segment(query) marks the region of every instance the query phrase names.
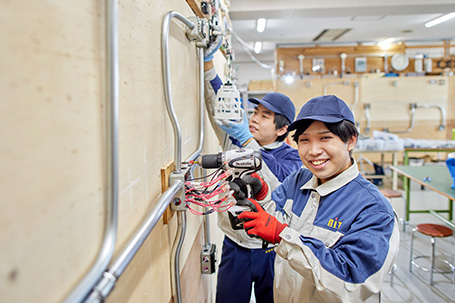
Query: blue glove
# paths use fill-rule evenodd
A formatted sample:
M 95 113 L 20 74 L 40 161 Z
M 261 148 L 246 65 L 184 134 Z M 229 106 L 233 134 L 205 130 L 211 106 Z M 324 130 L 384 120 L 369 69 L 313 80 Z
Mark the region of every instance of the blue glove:
M 232 122 L 228 123 L 228 126 L 224 125 L 225 124 L 220 124 L 220 127 L 228 134 L 232 137 L 238 140 L 239 140 L 242 145 L 251 138 L 253 138 L 253 136 L 250 131 L 249 129 L 248 120 L 246 116 L 246 114 L 243 110 L 243 117 L 242 121 L 238 122 Z
M 209 42 L 208 46 L 204 52 L 204 62 L 207 62 L 213 60 L 214 54 L 217 52 L 221 45 L 223 40 L 223 37 L 221 33 L 221 29 L 219 27 L 213 26 L 213 32 L 219 33 L 218 34 L 213 42 Z

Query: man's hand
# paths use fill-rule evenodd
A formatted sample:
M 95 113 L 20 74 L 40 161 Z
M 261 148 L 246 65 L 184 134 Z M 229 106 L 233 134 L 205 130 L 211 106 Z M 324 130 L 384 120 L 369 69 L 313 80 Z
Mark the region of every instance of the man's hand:
M 232 137 L 238 140 L 239 140 L 242 145 L 251 138 L 253 138 L 253 135 L 251 133 L 249 129 L 248 120 L 246 116 L 246 114 L 242 109 L 243 113 L 243 117 L 241 122 L 232 122 L 228 123 L 228 126 L 227 126 L 223 124 L 219 124 L 220 127 L 228 134 Z
M 209 42 L 208 46 L 207 47 L 204 52 L 204 62 L 207 62 L 213 60 L 214 55 L 218 50 L 221 46 L 223 39 L 223 37 L 221 29 L 217 26 L 213 25 L 212 28 L 213 26 L 212 32 L 215 37 L 214 41 Z
M 253 198 L 257 200 L 263 200 L 267 195 L 269 189 L 267 183 L 256 173 L 252 173 L 251 175 L 247 175 L 242 178 L 242 179 L 246 184 L 251 186 Z
M 282 240 L 279 236 L 283 229 L 289 225 L 280 222 L 273 216 L 266 212 L 256 201 L 252 199 L 248 199 L 256 206 L 258 212 L 242 212 L 238 217 L 238 219 L 246 219 L 243 226 L 247 233 L 252 236 L 257 236 L 270 243 L 275 244 L 279 243 Z
M 251 193 L 254 199 L 259 200 L 263 200 L 267 196 L 269 188 L 266 182 L 256 173 L 252 173 L 251 175 L 247 175 L 241 178 L 243 179 L 237 178 L 230 182 L 229 184 L 231 188 L 234 192 L 234 196 L 238 201 L 246 199 L 248 194 L 247 190 L 247 186 L 250 185 L 251 187 Z

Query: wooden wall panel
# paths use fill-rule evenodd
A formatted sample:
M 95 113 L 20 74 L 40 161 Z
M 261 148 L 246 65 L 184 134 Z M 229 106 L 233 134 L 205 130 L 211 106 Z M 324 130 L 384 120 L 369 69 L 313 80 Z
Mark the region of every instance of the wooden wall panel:
M 451 139 L 455 140 L 455 137 L 452 131 L 455 129 L 455 77 L 449 77 L 448 82 L 448 92 L 447 119 L 448 117 L 447 126 L 447 138 L 451 138 Z
M 278 75 L 295 74 L 300 76 L 300 63 L 298 56 L 303 54 L 303 75 L 314 75 L 321 76 L 331 74 L 335 71 L 340 76 L 342 60 L 339 55 L 343 53 L 347 55 L 345 59 L 345 71 L 348 75 L 356 73 L 355 66 L 355 58 L 365 57 L 367 62 L 366 73 L 378 72 L 390 72 L 394 70 L 391 67 L 391 58 L 394 54 L 405 53 L 407 49 L 425 49 L 440 48 L 449 49 L 452 44 L 448 40 L 442 45 L 407 46 L 403 43 L 399 44 L 393 44 L 390 49 L 384 50 L 377 46 L 364 46 L 360 45 L 350 46 L 330 46 L 324 47 L 320 46 L 308 47 L 300 47 L 278 48 L 276 51 L 276 69 Z M 447 67 L 447 60 L 452 59 L 446 51 L 444 58 L 433 58 L 432 63 L 432 75 L 437 75 L 444 72 Z M 314 58 L 320 58 L 324 59 L 324 73 L 312 70 Z M 409 58 L 409 64 L 407 68 L 399 73 L 415 72 L 414 67 L 414 58 Z M 384 55 L 387 55 L 387 71 L 385 68 L 384 61 Z M 451 62 L 448 70 L 455 71 L 455 67 Z M 280 69 L 280 61 L 282 62 L 284 68 Z M 442 59 L 444 63 L 437 64 Z
M 1 1 L 0 6 L 0 25 L 3 33 L 0 37 L 0 89 L 1 93 L 0 112 L 0 191 L 2 196 L 0 218 L 0 302 L 59 302 L 91 264 L 97 251 L 103 230 L 105 193 L 104 186 L 104 123 L 105 106 L 104 59 L 104 25 L 103 21 L 104 2 L 82 1 L 34 1 L 25 3 L 20 1 Z
M 105 1 L 45 1 L 39 0 L 30 2 L 4 1 L 0 3 L 0 26 L 4 33 L 0 38 L 0 98 L 0 191 L 2 195 L 0 218 L 0 242 L 4 249 L 0 250 L 0 302 L 61 302 L 73 289 L 89 269 L 98 253 L 104 226 L 106 190 L 106 96 Z M 165 13 L 174 10 L 186 16 L 194 14 L 186 2 L 177 0 L 119 2 L 120 99 L 119 116 L 119 204 L 117 254 L 154 206 L 161 193 L 160 169 L 174 159 L 174 134 L 164 103 L 161 57 L 161 24 Z M 115 287 L 107 302 L 167 302 L 171 299 L 170 278 L 170 252 L 176 229 L 175 219 L 167 225 L 158 224 Z M 183 160 L 195 151 L 199 141 L 198 75 L 196 46 L 187 39 L 182 25 L 174 20 L 170 29 L 171 80 L 174 105 L 182 130 Z M 185 265 L 203 219 L 189 214 L 187 233 L 181 255 L 181 265 Z M 206 136 L 205 152 L 218 152 L 216 136 Z
M 410 102 L 420 105 L 435 105 L 442 106 L 447 112 L 448 108 L 448 77 L 441 77 L 388 77 L 372 79 L 362 79 L 361 94 L 360 99 L 363 104 L 367 103 L 371 105 L 370 111 L 371 123 L 372 129 L 380 129 L 387 128 L 391 131 L 400 131 L 409 129 L 411 116 L 409 106 Z M 438 131 L 437 128 L 441 123 L 441 114 L 439 110 L 434 108 L 426 109 L 417 108 L 415 112 L 415 125 L 411 133 L 398 134 L 403 137 L 418 138 L 448 139 L 445 131 Z M 361 129 L 366 126 L 366 117 L 363 115 L 357 120 L 361 122 Z M 359 110 L 363 111 L 363 105 Z
M 211 303 L 207 296 L 209 289 L 207 283 L 202 283 L 206 276 L 201 273 L 201 268 L 200 257 L 201 251 L 200 247 L 204 244 L 203 235 L 203 226 L 201 225 L 197 233 L 195 240 L 188 256 L 188 260 L 182 270 L 181 275 L 182 301 L 186 302 L 190 302 Z
M 354 82 L 359 83 L 359 79 L 345 79 L 335 78 L 333 79 L 297 79 L 292 84 L 288 84 L 282 81 L 277 81 L 277 91 L 289 96 L 296 106 L 297 112 L 310 99 L 317 96 L 323 95 L 324 87 L 327 94 L 334 94 L 343 99 L 348 104 L 354 103 L 355 97 L 355 87 Z
M 293 101 L 297 109 L 297 115 L 302 105 L 312 98 L 323 94 L 325 85 L 327 94 L 335 94 L 349 104 L 360 127 L 362 134 L 367 124 L 366 114 L 364 108 L 366 104 L 370 104 L 371 131 L 366 135 L 372 135 L 373 130 L 383 130 L 387 128 L 391 131 L 406 131 L 410 126 L 410 103 L 421 105 L 433 105 L 442 106 L 446 112 L 446 129 L 442 131 L 437 129 L 441 122 L 441 114 L 439 110 L 434 108 L 425 109 L 417 108 L 415 114 L 415 124 L 411 132 L 398 135 L 402 137 L 421 139 L 433 139 L 444 140 L 451 139 L 451 130 L 454 124 L 455 115 L 454 104 L 455 95 L 453 85 L 454 77 L 438 76 L 416 77 L 384 77 L 374 74 L 359 78 L 309 79 L 297 79 L 291 84 L 287 84 L 282 81 L 277 81 L 277 91 L 288 95 Z M 357 105 L 353 106 L 355 98 L 355 90 L 354 81 L 359 83 L 359 96 Z M 349 85 L 344 85 L 343 81 L 349 81 Z

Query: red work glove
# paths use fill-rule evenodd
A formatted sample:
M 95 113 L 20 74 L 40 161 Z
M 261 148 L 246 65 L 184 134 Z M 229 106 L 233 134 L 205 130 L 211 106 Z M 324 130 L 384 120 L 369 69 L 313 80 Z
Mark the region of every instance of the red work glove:
M 255 205 L 258 211 L 256 212 L 242 212 L 238 217 L 238 219 L 247 219 L 244 223 L 244 228 L 248 234 L 248 235 L 257 236 L 270 243 L 275 244 L 279 243 L 282 240 L 279 236 L 283 229 L 289 225 L 280 222 L 273 216 L 266 212 L 256 201 L 252 199 L 248 199 Z

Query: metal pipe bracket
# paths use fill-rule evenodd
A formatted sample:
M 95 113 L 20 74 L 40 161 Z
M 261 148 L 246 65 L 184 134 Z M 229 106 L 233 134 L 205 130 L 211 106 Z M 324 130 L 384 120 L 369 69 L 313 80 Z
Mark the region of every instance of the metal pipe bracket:
M 186 166 L 188 167 L 184 167 L 179 171 L 174 171 L 170 174 L 169 179 L 169 184 L 171 184 L 177 181 L 182 183 L 182 189 L 179 194 L 175 196 L 175 197 L 171 203 L 171 209 L 175 211 L 186 211 L 187 209 L 185 201 L 185 188 L 184 184 L 190 173 L 190 166 Z
M 208 20 L 204 18 L 200 18 L 196 16 L 191 16 L 187 18 L 195 25 L 192 29 L 188 27 L 187 26 L 186 34 L 189 40 L 193 42 L 195 42 L 198 47 L 206 47 L 208 46 L 209 38 L 209 27 Z

